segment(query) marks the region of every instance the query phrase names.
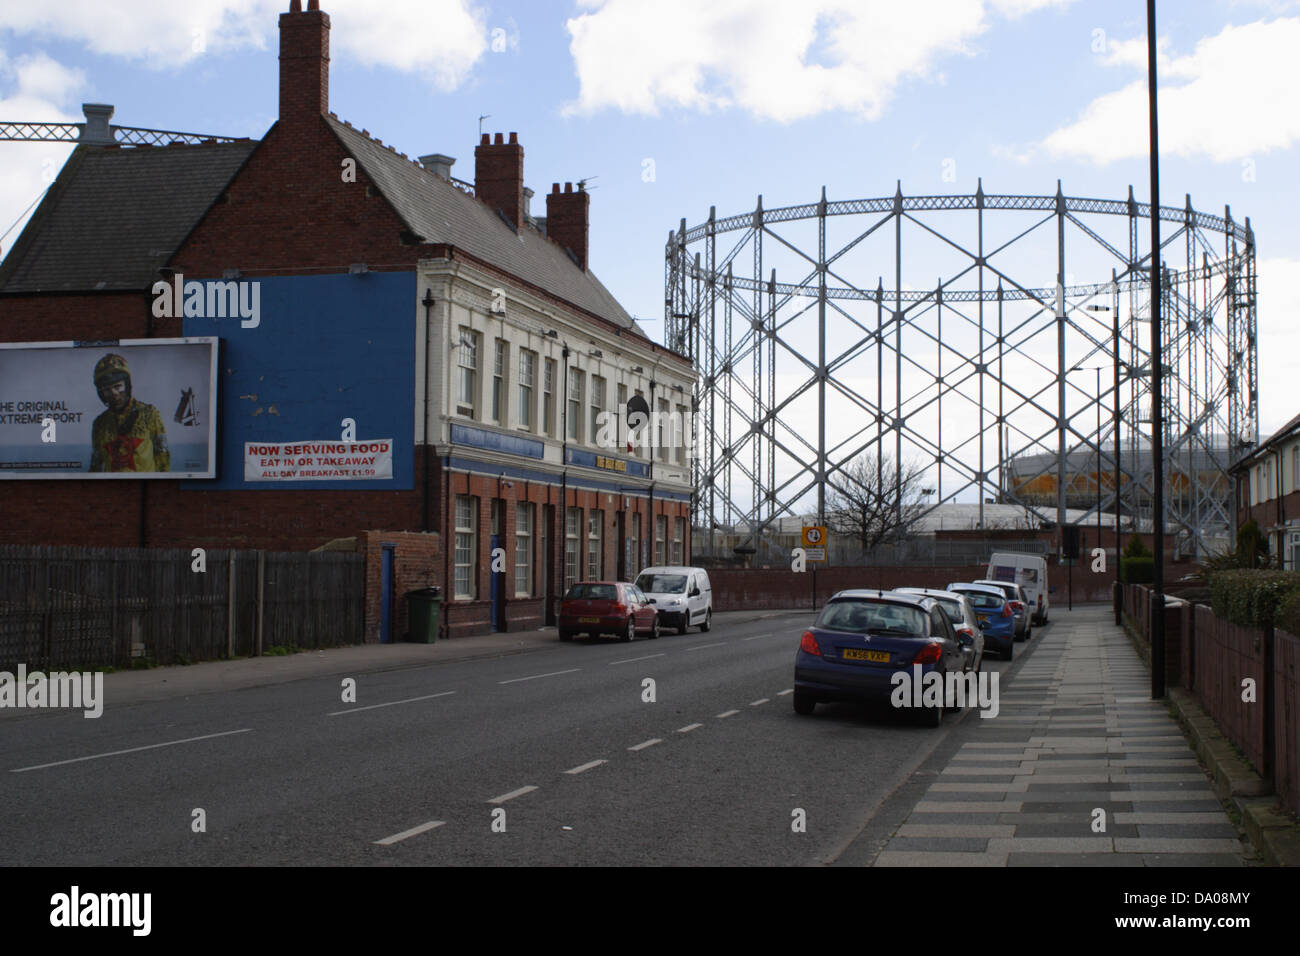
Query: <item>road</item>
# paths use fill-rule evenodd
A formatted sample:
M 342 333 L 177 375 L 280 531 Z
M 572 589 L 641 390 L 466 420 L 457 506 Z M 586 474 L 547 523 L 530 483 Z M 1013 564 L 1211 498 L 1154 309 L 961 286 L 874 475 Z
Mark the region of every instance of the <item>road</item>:
M 815 865 L 835 862 L 866 826 L 876 808 L 966 716 L 948 715 L 938 730 L 923 728 L 897 712 L 822 705 L 813 719 L 796 717 L 790 703 L 794 650 L 811 613 L 794 612 L 745 622 L 718 620 L 711 632 L 622 642 L 583 639 L 513 656 L 435 664 L 357 676 L 356 703 L 343 703 L 340 678 L 323 678 L 108 707 L 97 721 L 66 712 L 7 712 L 0 724 L 0 786 L 7 811 L 0 820 L 0 861 L 6 865 Z M 207 832 L 195 832 L 200 809 Z M 797 809 L 807 825 L 795 833 Z

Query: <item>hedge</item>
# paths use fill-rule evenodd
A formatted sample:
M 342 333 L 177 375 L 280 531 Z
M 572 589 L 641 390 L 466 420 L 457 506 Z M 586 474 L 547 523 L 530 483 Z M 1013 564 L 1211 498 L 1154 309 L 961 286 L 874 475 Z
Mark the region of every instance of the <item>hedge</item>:
M 1238 625 L 1262 628 L 1274 624 L 1294 634 L 1300 625 L 1300 572 L 1241 569 L 1220 571 L 1209 574 L 1212 607 L 1216 616 L 1227 619 Z
M 1154 582 L 1154 557 L 1150 556 L 1122 557 L 1120 563 L 1120 581 L 1125 584 L 1146 584 Z

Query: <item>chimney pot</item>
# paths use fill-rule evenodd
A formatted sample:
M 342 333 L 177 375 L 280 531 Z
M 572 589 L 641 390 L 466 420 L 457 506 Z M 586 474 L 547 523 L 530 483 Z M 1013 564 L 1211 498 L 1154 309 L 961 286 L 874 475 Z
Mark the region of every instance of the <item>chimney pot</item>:
M 448 181 L 451 177 L 451 168 L 456 161 L 454 157 L 436 153 L 419 157 L 419 161 L 428 171 Z
M 490 134 L 485 133 L 481 134 L 480 145 L 490 145 Z
M 552 191 L 547 198 L 546 234 L 571 252 L 579 267 L 586 271 L 588 264 L 589 195 L 584 190 L 572 191 L 572 183 L 567 183 L 564 192 L 559 191 L 558 184 L 554 184 Z
M 475 194 L 491 208 L 499 210 L 517 232 L 524 224 L 523 148 L 514 135 L 507 144 L 503 133 L 497 132 L 490 143 L 487 133 L 482 135 L 480 144 L 475 151 Z
M 511 144 L 518 144 L 517 133 L 513 131 L 509 133 L 509 137 L 508 142 Z
M 309 0 L 308 7 L 308 11 L 317 11 L 320 9 L 319 4 L 319 0 Z
M 293 0 L 289 13 L 280 16 L 280 59 L 279 120 L 283 123 L 295 126 L 311 122 L 329 113 L 329 43 L 330 17 L 320 10 L 318 0 L 312 0 L 306 13 L 302 13 L 301 0 Z
M 553 183 L 552 189 L 551 193 L 559 193 L 560 190 L 559 183 Z
M 89 145 L 112 145 L 116 142 L 109 122 L 115 110 L 112 105 L 87 103 L 82 106 L 86 121 L 82 128 L 79 142 Z

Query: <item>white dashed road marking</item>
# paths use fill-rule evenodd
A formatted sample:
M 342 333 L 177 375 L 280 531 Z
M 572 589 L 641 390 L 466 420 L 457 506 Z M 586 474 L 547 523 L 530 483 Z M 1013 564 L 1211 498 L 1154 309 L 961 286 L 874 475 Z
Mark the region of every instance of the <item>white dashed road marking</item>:
M 608 762 L 604 759 L 597 759 L 565 771 L 564 774 L 574 775 L 579 774 Z
M 627 659 L 609 662 L 610 666 L 617 664 L 627 663 L 647 660 L 653 658 L 665 656 L 663 653 L 659 653 L 631 659 Z
M 735 709 L 723 712 L 715 716 L 718 719 L 722 719 L 739 713 L 739 710 L 733 710 Z
M 528 785 L 500 796 L 491 799 L 487 802 L 491 804 L 500 804 L 515 798 L 539 789 L 536 785 Z
M 777 696 L 784 696 L 793 693 L 793 688 L 787 689 L 778 692 Z
M 680 733 L 687 733 L 695 729 L 697 729 L 703 726 L 701 723 L 693 723 L 679 729 L 675 732 Z
M 13 769 L 9 772 L 17 773 L 64 765 L 107 757 L 132 753 L 226 736 L 252 732 L 251 728 L 218 733 L 149 745 L 48 763 L 21 768 Z
M 450 695 L 455 693 L 455 691 L 448 691 L 435 694 L 384 703 L 351 708 L 327 714 L 330 717 L 402 704 L 432 699 Z
M 629 751 L 639 751 L 662 742 L 662 739 L 656 738 L 651 739 L 628 748 Z
M 767 703 L 771 699 L 767 698 L 763 698 L 750 703 L 752 704 L 748 706 L 755 707 Z
M 502 681 L 498 681 L 498 684 L 507 684 L 535 679 L 572 673 L 579 671 L 579 668 L 565 670 L 535 675 Z
M 445 821 L 431 821 L 379 840 L 372 841 L 374 845 L 381 845 L 385 846 L 394 844 L 398 842 L 444 825 Z
M 721 646 L 727 643 L 726 641 L 699 645 L 686 648 L 686 650 L 691 651 Z

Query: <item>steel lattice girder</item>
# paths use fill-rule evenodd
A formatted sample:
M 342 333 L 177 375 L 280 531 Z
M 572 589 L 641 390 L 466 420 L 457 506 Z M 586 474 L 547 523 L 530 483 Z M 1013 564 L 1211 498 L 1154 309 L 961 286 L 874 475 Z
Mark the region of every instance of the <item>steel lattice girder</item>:
M 664 290 L 667 342 L 694 359 L 703 381 L 694 401 L 704 442 L 694 462 L 696 526 L 736 529 L 760 542 L 779 518 L 815 512 L 824 520 L 824 491 L 857 454 L 909 450 L 939 472 L 935 506 L 973 491 L 982 505 L 989 491 L 1045 520 L 1064 520 L 1067 492 L 1066 462 L 1091 453 L 1101 500 L 1087 508 L 1093 514 L 1120 506 L 1131 517 L 1151 493 L 1149 463 L 1140 462 L 1142 423 L 1149 410 L 1151 361 L 1140 326 L 1148 309 L 1150 253 L 1139 252 L 1137 220 L 1150 216 L 1150 204 L 1126 201 L 1053 196 L 984 195 L 902 196 L 901 184 L 892 198 L 827 201 L 772 209 L 716 219 L 668 233 Z M 1258 441 L 1254 241 L 1249 223 L 1194 211 L 1189 198 L 1183 208 L 1160 206 L 1159 218 L 1180 225 L 1161 241 L 1168 305 L 1162 314 L 1166 480 L 1181 490 L 1166 496 L 1166 523 L 1187 547 L 1203 554 L 1206 539 L 1232 523 L 1225 470 L 1241 445 Z M 903 287 L 903 227 L 934 242 L 955 260 L 931 288 Z M 1065 271 L 1067 225 L 1070 238 L 1111 268 L 1111 280 L 1076 285 Z M 1021 465 L 1040 458 L 1044 465 L 1016 480 L 1055 479 L 1056 514 L 1003 480 L 1013 458 Z M 1053 245 L 1058 257 L 1055 286 L 1017 279 L 1025 265 L 1012 256 Z M 893 253 L 872 259 L 876 282 L 855 282 L 849 257 L 892 235 Z M 930 224 L 923 214 L 963 213 L 978 222 L 976 244 Z M 978 416 L 978 427 L 944 437 L 944 400 Z M 987 224 L 1017 216 L 1030 224 L 986 249 Z M 1099 367 L 1115 369 L 1119 382 L 1090 389 L 1069 374 Z M 961 331 L 978 333 L 978 348 L 955 346 L 942 332 L 945 317 Z M 875 396 L 847 379 L 874 356 Z M 809 222 L 816 224 L 815 252 L 808 252 L 786 232 Z M 827 221 L 853 216 L 848 239 L 829 241 Z M 1126 218 L 1124 242 L 1105 237 L 1106 217 Z M 1120 495 L 1102 479 L 1119 454 L 1123 477 Z M 770 262 L 779 253 L 800 279 L 780 282 Z M 827 425 L 847 412 L 856 420 L 828 439 Z M 1186 256 L 1179 269 L 1168 258 L 1180 244 Z M 1056 355 L 1040 354 L 1055 332 Z M 891 289 L 883 283 L 890 264 L 896 279 Z M 1000 451 L 989 454 L 991 429 Z M 814 421 L 805 416 L 815 394 Z M 926 427 L 933 406 L 937 428 Z M 828 412 L 827 394 L 841 410 Z M 1011 435 L 1022 445 L 1012 456 Z

